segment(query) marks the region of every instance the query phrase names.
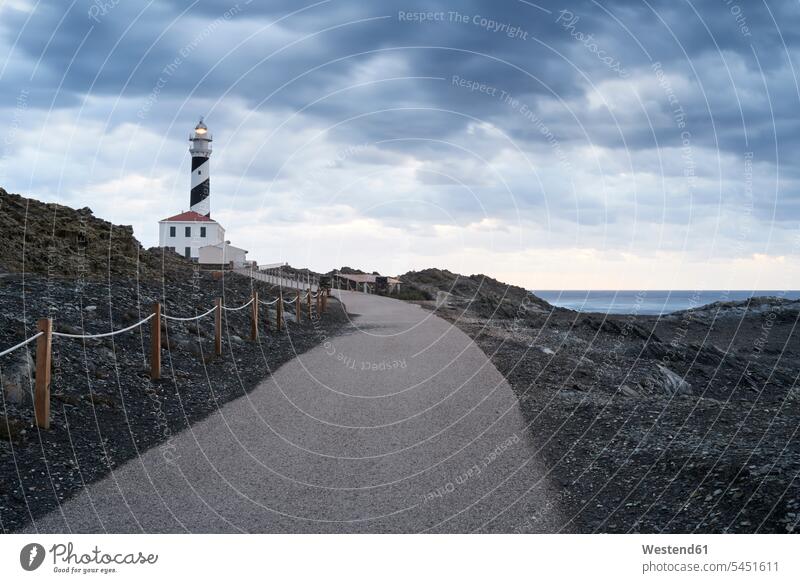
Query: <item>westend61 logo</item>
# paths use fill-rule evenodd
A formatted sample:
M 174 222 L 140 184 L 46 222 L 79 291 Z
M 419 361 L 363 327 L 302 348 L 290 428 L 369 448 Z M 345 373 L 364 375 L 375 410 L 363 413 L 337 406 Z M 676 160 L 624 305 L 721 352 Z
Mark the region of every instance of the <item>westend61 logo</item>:
M 53 570 L 57 573 L 80 573 L 84 574 L 95 573 L 112 573 L 116 571 L 116 565 L 142 565 L 155 564 L 160 556 L 156 554 L 145 554 L 141 552 L 119 553 L 108 553 L 101 551 L 97 545 L 88 552 L 75 552 L 73 543 L 63 544 L 54 544 L 47 552 L 41 544 L 35 543 L 25 544 L 20 553 L 20 566 L 27 571 L 34 571 L 42 565 L 48 553 L 52 556 Z
M 23 569 L 27 571 L 34 571 L 42 564 L 45 558 L 45 550 L 43 546 L 37 543 L 29 543 L 23 547 L 20 553 L 20 563 Z

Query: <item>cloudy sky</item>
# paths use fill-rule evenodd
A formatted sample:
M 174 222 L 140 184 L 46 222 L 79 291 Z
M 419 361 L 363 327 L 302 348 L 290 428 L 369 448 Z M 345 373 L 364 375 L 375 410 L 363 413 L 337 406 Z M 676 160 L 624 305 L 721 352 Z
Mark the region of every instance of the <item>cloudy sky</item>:
M 97 216 L 132 226 L 145 246 L 157 245 L 157 220 L 189 208 L 189 132 L 202 114 L 213 133 L 212 215 L 226 227 L 230 239 L 261 262 L 285 261 L 322 270 L 347 265 L 393 274 L 434 265 L 463 273 L 484 273 L 534 289 L 797 289 L 800 285 L 800 169 L 798 165 L 800 7 L 796 1 L 680 0 L 530 2 L 526 0 L 446 1 L 252 1 L 0 0 L 0 184 L 10 191 L 77 207 L 90 206 Z

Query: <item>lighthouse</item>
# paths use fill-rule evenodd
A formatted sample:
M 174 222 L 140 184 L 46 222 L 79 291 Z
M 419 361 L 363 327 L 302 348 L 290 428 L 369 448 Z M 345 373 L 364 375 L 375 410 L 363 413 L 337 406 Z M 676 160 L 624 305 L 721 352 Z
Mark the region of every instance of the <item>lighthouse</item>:
M 189 139 L 190 143 L 189 151 L 192 157 L 191 174 L 190 210 L 206 217 L 210 217 L 210 161 L 212 137 L 201 117 Z
M 248 263 L 246 259 L 247 250 L 232 246 L 225 238 L 225 229 L 216 221 L 210 218 L 210 159 L 212 136 L 201 118 L 189 138 L 192 159 L 191 172 L 190 209 L 159 221 L 159 246 L 180 254 L 186 258 L 197 262 L 202 267 L 218 270 L 244 267 Z

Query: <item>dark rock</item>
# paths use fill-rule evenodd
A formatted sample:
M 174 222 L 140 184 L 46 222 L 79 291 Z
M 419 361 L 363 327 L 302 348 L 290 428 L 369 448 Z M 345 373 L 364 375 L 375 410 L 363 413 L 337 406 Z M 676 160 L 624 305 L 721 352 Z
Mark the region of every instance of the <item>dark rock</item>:
M 5 400 L 16 405 L 26 406 L 31 404 L 32 384 L 35 369 L 33 359 L 25 347 L 3 357 L 7 362 L 2 369 L 2 384 Z
M 80 404 L 80 398 L 74 395 L 70 395 L 62 393 L 51 393 L 51 399 L 55 401 L 60 402 L 72 406 L 76 406 Z
M 728 354 L 714 345 L 709 343 L 703 343 L 693 342 L 688 345 L 687 358 L 696 360 L 696 362 L 710 366 L 716 366 L 729 356 Z M 729 359 L 732 360 L 735 358 L 732 354 Z
M 657 341 L 646 342 L 644 347 L 641 351 L 642 358 L 647 358 L 657 360 L 662 360 L 674 352 L 674 349 L 664 343 Z M 631 352 L 632 356 L 639 349 L 636 346 Z
M 88 402 L 95 406 L 101 406 L 109 408 L 114 409 L 118 408 L 119 402 L 117 399 L 103 395 L 97 394 L 89 394 L 81 397 Z
M 0 439 L 8 441 L 17 441 L 23 437 L 25 433 L 25 428 L 26 424 L 18 420 L 10 419 L 4 415 L 0 415 Z
M 70 334 L 74 334 L 79 335 L 84 334 L 83 330 L 77 327 L 78 326 L 73 326 L 67 323 L 58 322 L 57 327 L 54 323 L 54 329 L 59 332 Z

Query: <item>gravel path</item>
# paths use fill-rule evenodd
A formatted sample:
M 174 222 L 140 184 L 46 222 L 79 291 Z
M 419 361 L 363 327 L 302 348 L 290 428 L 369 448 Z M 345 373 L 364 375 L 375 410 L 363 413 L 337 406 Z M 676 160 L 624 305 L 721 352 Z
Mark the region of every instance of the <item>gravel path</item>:
M 521 528 L 545 531 L 557 530 L 564 518 L 556 503 L 560 494 L 549 484 L 511 389 L 502 376 L 463 332 L 416 306 L 381 297 L 343 292 L 341 298 L 354 318 L 349 331 L 332 338 L 281 367 L 252 392 L 223 406 L 218 412 L 174 437 L 172 450 L 153 449 L 121 467 L 27 529 L 42 532 L 388 532 L 512 532 Z

